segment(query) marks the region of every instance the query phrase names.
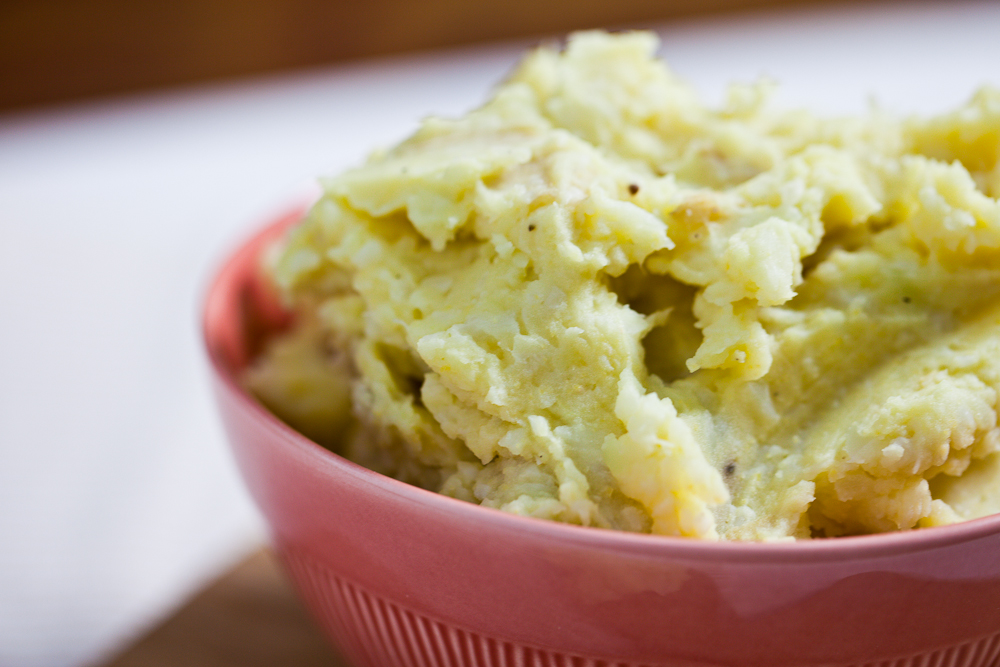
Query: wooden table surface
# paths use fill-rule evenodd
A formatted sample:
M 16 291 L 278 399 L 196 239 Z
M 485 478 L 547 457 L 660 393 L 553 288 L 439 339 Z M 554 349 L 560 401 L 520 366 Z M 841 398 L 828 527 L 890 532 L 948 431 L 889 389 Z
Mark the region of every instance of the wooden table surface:
M 336 653 L 311 621 L 271 551 L 262 550 L 235 567 L 200 593 L 171 617 L 127 649 L 104 667 L 349 667 Z

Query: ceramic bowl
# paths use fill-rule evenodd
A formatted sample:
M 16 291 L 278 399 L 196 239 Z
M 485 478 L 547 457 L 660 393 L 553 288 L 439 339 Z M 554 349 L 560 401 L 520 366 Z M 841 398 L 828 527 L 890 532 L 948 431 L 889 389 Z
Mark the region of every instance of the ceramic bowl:
M 900 533 L 781 544 L 711 543 L 571 526 L 506 514 L 421 490 L 362 468 L 309 441 L 271 415 L 240 386 L 239 374 L 266 337 L 289 321 L 259 272 L 261 250 L 296 218 L 294 214 L 270 226 L 233 254 L 210 287 L 204 314 L 204 332 L 221 414 L 245 481 L 269 523 L 277 551 L 311 613 L 345 657 L 357 667 L 519 666 L 576 667 L 659 665 L 858 665 L 946 667 L 1000 665 L 1000 515 L 952 526 Z

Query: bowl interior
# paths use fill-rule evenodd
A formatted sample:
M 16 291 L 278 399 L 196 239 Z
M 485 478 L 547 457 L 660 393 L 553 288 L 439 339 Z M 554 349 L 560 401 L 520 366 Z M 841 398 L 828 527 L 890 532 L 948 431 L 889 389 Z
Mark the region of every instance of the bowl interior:
M 286 214 L 241 245 L 230 257 L 211 285 L 204 306 L 204 339 L 209 357 L 216 369 L 229 379 L 236 380 L 250 362 L 261 352 L 268 339 L 292 325 L 293 316 L 283 305 L 276 290 L 267 278 L 264 257 L 266 249 L 281 239 L 285 232 L 302 218 L 303 211 L 299 209 Z
M 242 244 L 226 261 L 209 288 L 204 308 L 203 332 L 208 355 L 219 381 L 225 384 L 236 398 L 275 428 L 281 429 L 311 456 L 351 471 L 381 489 L 474 521 L 487 521 L 517 532 L 544 533 L 554 537 L 630 550 L 659 551 L 715 560 L 778 562 L 874 557 L 936 548 L 1000 533 L 1000 514 L 948 526 L 890 533 L 779 543 L 711 543 L 672 537 L 635 534 L 563 524 L 504 513 L 425 491 L 360 467 L 317 445 L 286 426 L 259 404 L 242 386 L 238 376 L 262 349 L 268 339 L 291 325 L 294 317 L 283 305 L 274 287 L 266 277 L 263 258 L 268 248 L 302 217 L 304 209 L 298 208 L 279 218 Z

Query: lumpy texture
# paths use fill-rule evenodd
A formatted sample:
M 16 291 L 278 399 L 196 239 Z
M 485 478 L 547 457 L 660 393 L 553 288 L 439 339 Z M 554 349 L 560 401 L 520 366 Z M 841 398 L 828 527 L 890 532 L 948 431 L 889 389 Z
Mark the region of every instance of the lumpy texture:
M 585 525 L 715 540 L 773 540 L 887 531 L 950 523 L 1000 511 L 1000 431 L 997 424 L 1000 353 L 1000 92 L 983 89 L 958 111 L 934 118 L 901 120 L 874 112 L 865 118 L 832 119 L 770 109 L 765 86 L 733 86 L 722 108 L 708 108 L 654 56 L 657 41 L 647 33 L 572 36 L 565 48 L 532 51 L 487 104 L 458 120 L 428 119 L 411 138 L 324 184 L 325 193 L 269 264 L 273 279 L 298 313 L 297 324 L 248 371 L 247 384 L 273 411 L 306 434 L 373 469 L 460 499 L 520 514 Z

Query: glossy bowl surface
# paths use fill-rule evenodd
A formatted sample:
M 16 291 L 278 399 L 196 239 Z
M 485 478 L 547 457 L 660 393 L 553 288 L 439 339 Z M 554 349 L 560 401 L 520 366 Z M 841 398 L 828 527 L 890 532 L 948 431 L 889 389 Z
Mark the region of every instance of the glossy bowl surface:
M 298 217 L 297 212 L 273 224 L 232 254 L 212 284 L 205 304 L 204 331 L 220 411 L 244 479 L 270 525 L 275 544 L 294 582 L 318 622 L 353 665 L 376 667 L 487 665 L 491 666 L 778 665 L 986 666 L 1000 664 L 1000 515 L 947 527 L 892 534 L 784 544 L 708 543 L 571 526 L 511 515 L 444 497 L 374 473 L 321 448 L 277 420 L 242 389 L 238 375 L 266 337 L 289 322 L 259 271 L 261 250 Z

